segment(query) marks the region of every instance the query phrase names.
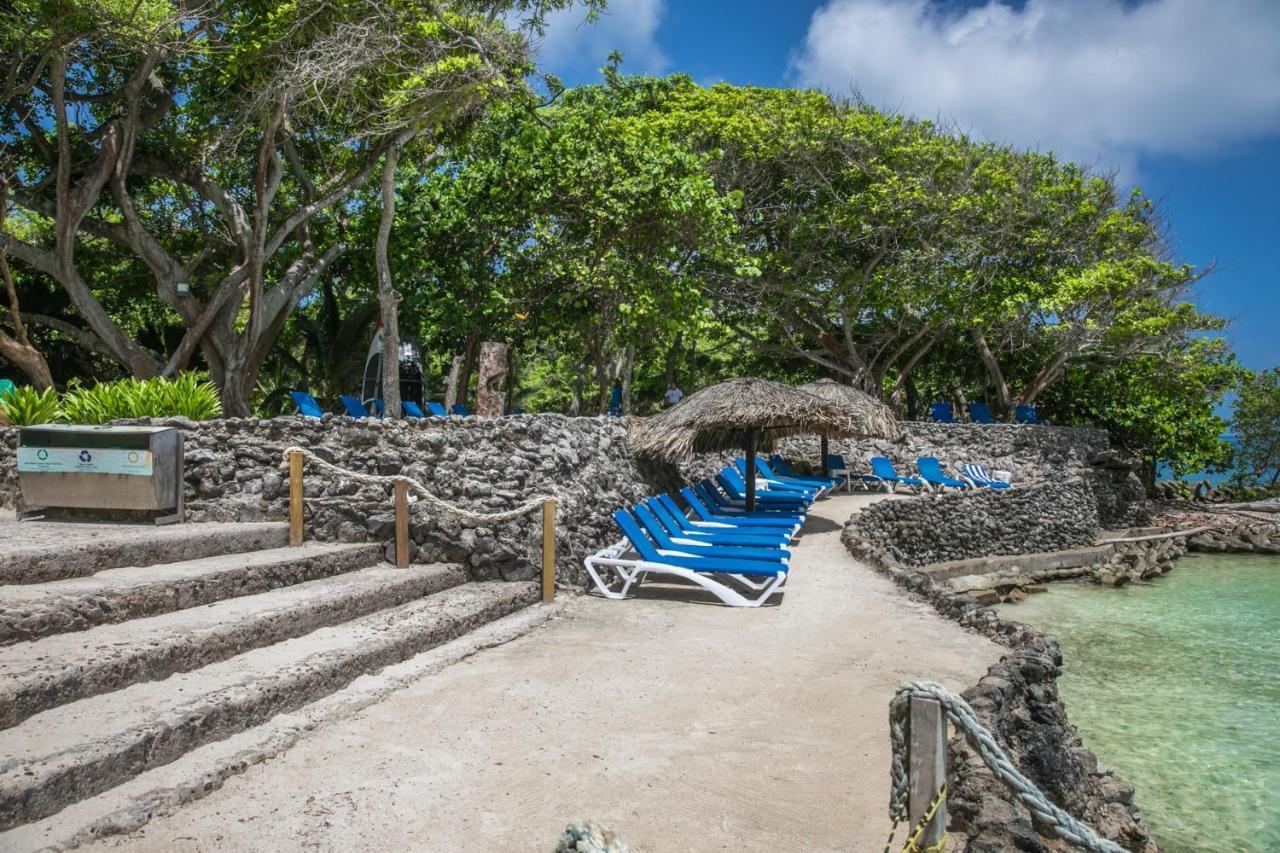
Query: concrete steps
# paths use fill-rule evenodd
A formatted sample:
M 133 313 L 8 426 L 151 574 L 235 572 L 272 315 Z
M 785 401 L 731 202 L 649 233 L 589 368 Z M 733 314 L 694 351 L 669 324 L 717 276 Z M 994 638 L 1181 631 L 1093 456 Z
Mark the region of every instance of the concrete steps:
M 378 544 L 327 544 L 310 542 L 296 548 L 279 548 L 242 554 L 230 553 L 163 565 L 137 566 L 104 570 L 88 576 L 35 584 L 0 586 L 0 645 L 23 641 L 190 608 L 230 598 L 245 596 L 374 565 L 381 560 L 382 550 Z
M 462 584 L 418 600 L 239 655 L 162 681 L 150 681 L 52 708 L 0 733 L 0 829 L 8 829 L 55 813 L 63 807 L 103 791 L 149 769 L 172 762 L 197 746 L 231 736 L 339 689 L 362 674 L 401 661 L 537 601 L 537 584 L 493 582 Z
M 176 525 L 156 527 L 33 521 L 0 525 L 0 584 L 28 584 L 91 575 L 105 567 L 146 566 L 218 555 L 243 553 L 287 545 L 288 525 L 280 522 Z
M 169 802 L 193 798 L 205 783 L 188 768 L 205 766 L 220 780 L 245 766 L 228 750 L 245 743 L 264 744 L 260 755 L 272 754 L 303 735 L 296 725 L 358 678 L 394 664 L 410 667 L 415 655 L 461 637 L 539 600 L 536 583 L 470 583 L 462 567 L 442 564 L 396 569 L 383 562 L 380 544 L 314 544 L 285 548 L 287 529 L 279 524 L 189 525 L 162 528 L 40 523 L 0 523 L 0 850 L 39 849 L 55 836 L 60 847 L 112 830 L 113 815 L 128 814 L 130 824 L 144 823 L 158 794 L 142 778 L 160 773 Z M 215 772 L 187 755 L 220 750 Z M 61 812 L 71 806 L 69 820 L 79 828 L 70 836 Z

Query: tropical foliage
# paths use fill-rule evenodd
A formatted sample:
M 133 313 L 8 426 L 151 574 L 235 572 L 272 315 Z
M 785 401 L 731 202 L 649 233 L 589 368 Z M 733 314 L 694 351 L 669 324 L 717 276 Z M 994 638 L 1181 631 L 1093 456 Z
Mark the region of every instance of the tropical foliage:
M 20 386 L 0 400 L 0 409 L 12 424 L 22 426 L 41 423 L 66 422 L 74 424 L 95 425 L 126 419 L 169 417 L 183 417 L 193 420 L 207 420 L 219 417 L 222 413 L 217 386 L 192 371 L 173 381 L 158 377 L 141 381 L 132 377 L 112 382 L 98 382 L 86 387 L 74 379 L 61 396 L 53 388 L 40 391 L 28 386 Z
M 1231 423 L 1236 449 L 1235 468 L 1241 480 L 1273 489 L 1280 485 L 1280 367 L 1245 375 L 1239 385 Z

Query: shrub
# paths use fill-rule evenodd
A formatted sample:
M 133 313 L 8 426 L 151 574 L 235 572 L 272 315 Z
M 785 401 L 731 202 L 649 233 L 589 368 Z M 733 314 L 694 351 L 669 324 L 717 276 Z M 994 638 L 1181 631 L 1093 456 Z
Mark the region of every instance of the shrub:
M 60 418 L 58 395 L 52 388 L 41 392 L 28 386 L 14 388 L 0 400 L 0 408 L 9 422 L 15 426 L 28 426 L 53 422 Z
M 63 415 L 67 421 L 80 424 L 102 424 L 115 420 L 180 416 L 195 420 L 207 420 L 221 416 L 221 406 L 216 387 L 198 374 L 188 373 L 175 380 L 157 378 L 142 380 L 132 378 L 85 387 L 73 383 L 63 398 Z

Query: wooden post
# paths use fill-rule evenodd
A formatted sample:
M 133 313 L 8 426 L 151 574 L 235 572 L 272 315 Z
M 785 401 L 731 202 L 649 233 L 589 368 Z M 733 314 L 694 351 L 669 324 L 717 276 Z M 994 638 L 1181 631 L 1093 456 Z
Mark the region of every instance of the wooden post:
M 556 503 L 554 499 L 549 499 L 543 502 L 543 551 L 542 574 L 542 603 L 549 603 L 553 601 L 555 596 L 555 519 Z
M 820 461 L 819 476 L 826 477 L 829 475 L 829 439 L 827 435 L 823 434 L 820 440 L 820 451 L 821 457 Z
M 750 430 L 748 434 L 746 452 L 746 469 L 745 473 L 746 489 L 746 509 L 749 513 L 755 510 L 756 502 L 756 466 L 755 462 L 756 452 L 756 434 L 754 430 Z
M 409 564 L 409 526 L 408 483 L 403 480 L 397 480 L 394 485 L 395 541 L 395 564 L 397 568 L 407 568 Z
M 909 777 L 909 832 L 913 832 L 930 805 L 946 778 L 946 750 L 945 719 L 940 703 L 933 699 L 912 696 L 910 702 Z M 947 824 L 945 800 L 938 807 L 927 828 L 917 842 L 918 848 L 925 849 L 940 843 Z
M 289 516 L 290 520 L 289 539 L 289 546 L 302 546 L 304 537 L 303 522 L 303 471 L 304 455 L 296 451 L 289 454 L 289 487 L 290 505 Z

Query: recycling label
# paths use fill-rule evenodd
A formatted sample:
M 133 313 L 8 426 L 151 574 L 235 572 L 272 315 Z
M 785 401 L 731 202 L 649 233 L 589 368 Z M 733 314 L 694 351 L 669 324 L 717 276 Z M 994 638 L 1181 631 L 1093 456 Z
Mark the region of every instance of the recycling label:
M 17 466 L 19 472 L 46 473 L 84 473 L 150 476 L 153 472 L 152 451 L 139 449 L 18 447 Z

